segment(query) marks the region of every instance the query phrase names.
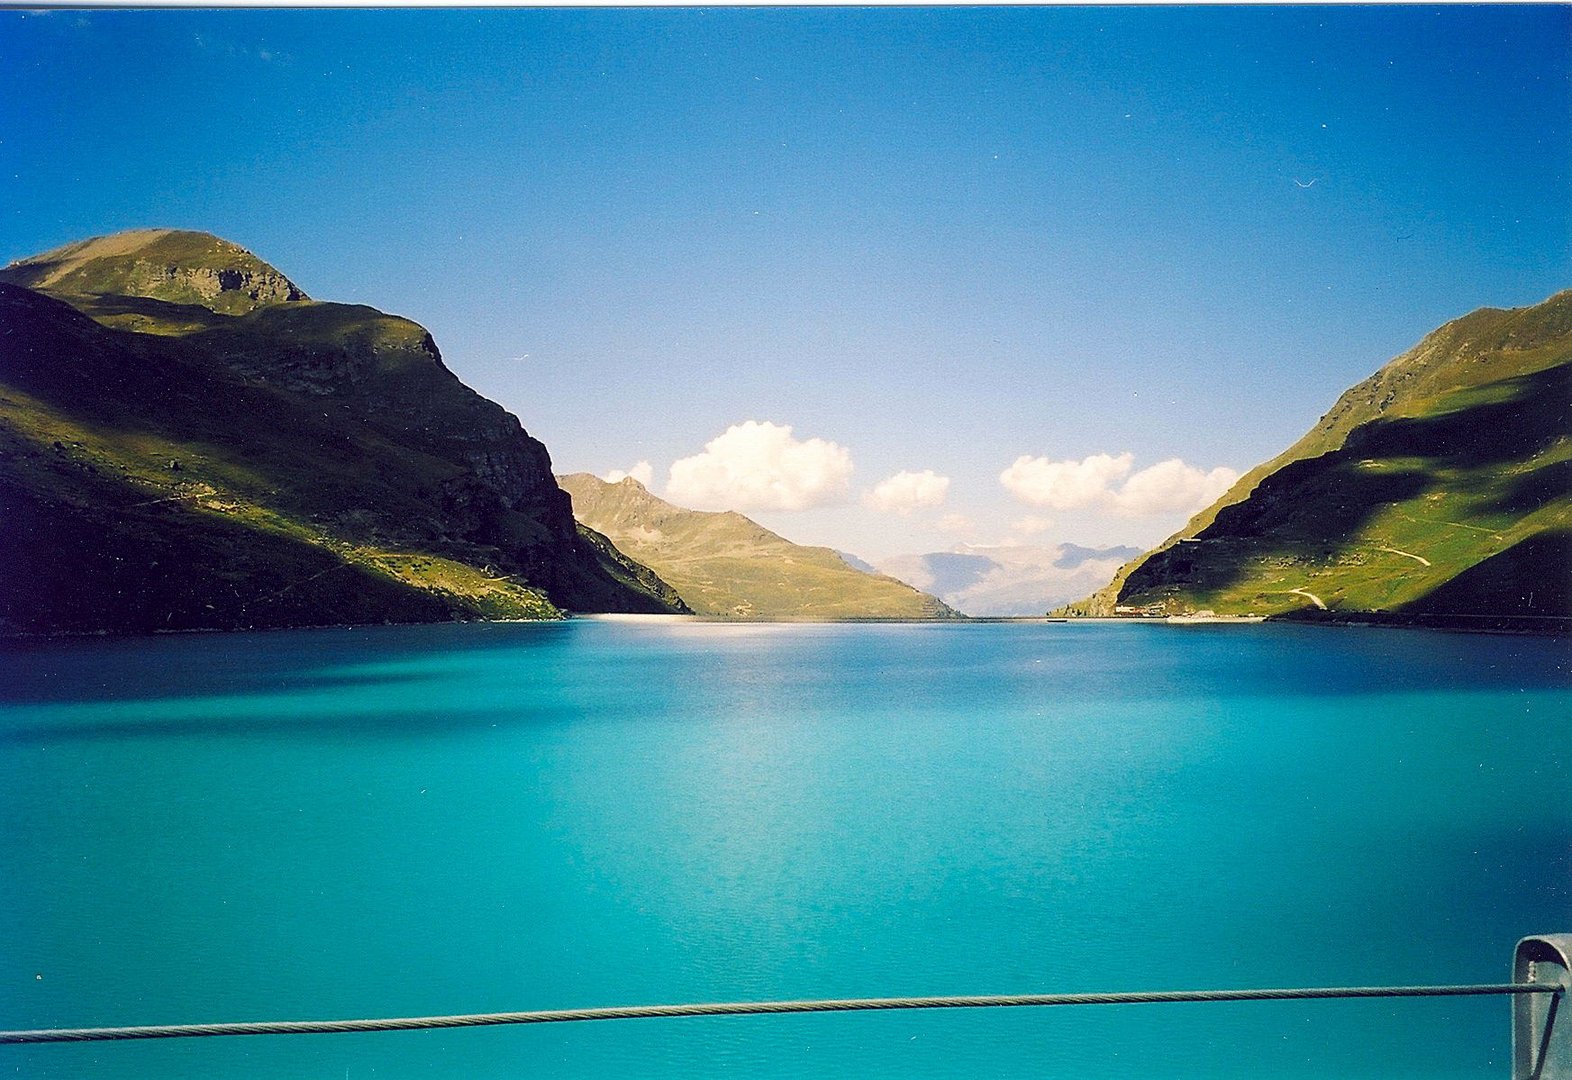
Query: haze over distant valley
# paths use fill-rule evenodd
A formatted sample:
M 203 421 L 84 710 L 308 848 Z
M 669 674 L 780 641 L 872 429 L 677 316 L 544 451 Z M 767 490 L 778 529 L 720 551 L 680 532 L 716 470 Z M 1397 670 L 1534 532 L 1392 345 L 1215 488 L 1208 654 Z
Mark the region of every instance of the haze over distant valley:
M 1065 543 L 1054 547 L 1021 544 L 1002 546 L 959 545 L 949 551 L 887 558 L 878 562 L 877 570 L 935 595 L 954 608 L 969 616 L 1037 616 L 1105 586 L 1124 563 L 1142 552 L 1137 548 L 1122 545 L 1098 550 Z

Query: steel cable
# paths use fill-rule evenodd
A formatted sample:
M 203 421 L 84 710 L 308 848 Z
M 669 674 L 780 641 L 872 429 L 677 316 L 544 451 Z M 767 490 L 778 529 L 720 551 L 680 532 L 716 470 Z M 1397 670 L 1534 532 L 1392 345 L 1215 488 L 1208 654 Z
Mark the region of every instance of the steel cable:
M 346 1033 L 608 1020 L 918 1009 L 1029 1007 L 1243 1001 L 1545 994 L 1561 994 L 1566 988 L 1556 984 L 1516 983 L 1427 986 L 1256 989 L 837 999 L 630 1006 L 372 1019 L 248 1022 L 0 1031 L 0 1044 L 44 1043 L 224 1036 Z

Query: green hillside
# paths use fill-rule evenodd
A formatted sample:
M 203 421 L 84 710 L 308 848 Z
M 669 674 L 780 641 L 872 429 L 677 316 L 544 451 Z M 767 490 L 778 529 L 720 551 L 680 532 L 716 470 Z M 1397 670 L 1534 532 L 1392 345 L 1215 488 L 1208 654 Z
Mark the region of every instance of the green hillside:
M 59 295 L 124 294 L 204 307 L 218 313 L 240 314 L 267 304 L 308 299 L 302 291 L 274 268 L 239 246 L 206 233 L 165 229 L 141 229 L 86 240 L 14 262 L 4 269 L 3 281 Z
M 575 524 L 544 449 L 504 409 L 469 390 L 446 369 L 428 333 L 412 322 L 365 307 L 313 302 L 255 256 L 206 234 L 145 231 L 85 242 L 0 270 L 0 431 L 0 534 L 8 569 L 0 584 L 0 631 L 13 632 L 219 628 L 470 618 L 541 618 L 576 611 L 672 611 L 681 605 L 657 578 Z M 219 292 L 206 296 L 210 270 Z
M 889 577 L 859 571 L 832 549 L 796 545 L 739 514 L 687 510 L 660 500 L 631 477 L 612 484 L 582 472 L 557 478 L 572 497 L 575 514 L 581 522 L 609 537 L 617 547 L 670 583 L 697 614 L 743 618 L 916 618 L 959 617 L 940 601 Z
M 1342 396 L 1330 412 L 1292 448 L 1252 471 L 1166 543 L 1126 565 L 1108 588 L 1064 611 L 1070 614 L 1180 614 L 1194 612 L 1464 625 L 1555 626 L 1572 616 L 1572 291 L 1530 308 L 1481 310 L 1446 325 Z

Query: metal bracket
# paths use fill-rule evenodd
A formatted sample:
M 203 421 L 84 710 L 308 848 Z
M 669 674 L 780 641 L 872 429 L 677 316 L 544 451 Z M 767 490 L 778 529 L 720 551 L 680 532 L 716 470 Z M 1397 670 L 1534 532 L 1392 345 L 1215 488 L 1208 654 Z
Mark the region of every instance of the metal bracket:
M 1565 1000 L 1572 991 L 1572 933 L 1525 937 L 1517 944 L 1513 964 L 1513 982 L 1561 986 L 1563 993 L 1518 994 L 1513 1003 L 1513 1080 L 1572 1080 L 1572 1005 Z

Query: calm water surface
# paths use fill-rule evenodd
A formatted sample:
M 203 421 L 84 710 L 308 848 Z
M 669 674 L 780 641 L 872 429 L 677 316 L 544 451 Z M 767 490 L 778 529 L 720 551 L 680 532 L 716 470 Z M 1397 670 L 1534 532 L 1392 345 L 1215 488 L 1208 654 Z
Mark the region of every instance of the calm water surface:
M 725 625 L 685 622 L 577 621 L 564 624 L 390 628 L 35 644 L 0 652 L 0 1028 L 376 1016 L 706 1000 L 1334 984 L 1503 981 L 1518 936 L 1572 928 L 1572 683 L 1567 642 L 1373 630 L 1115 625 Z M 1502 999 L 1149 1006 L 631 1022 L 433 1032 L 0 1048 L 0 1076 L 47 1078 L 815 1077 L 1453 1077 L 1506 1078 L 1510 1007 Z

